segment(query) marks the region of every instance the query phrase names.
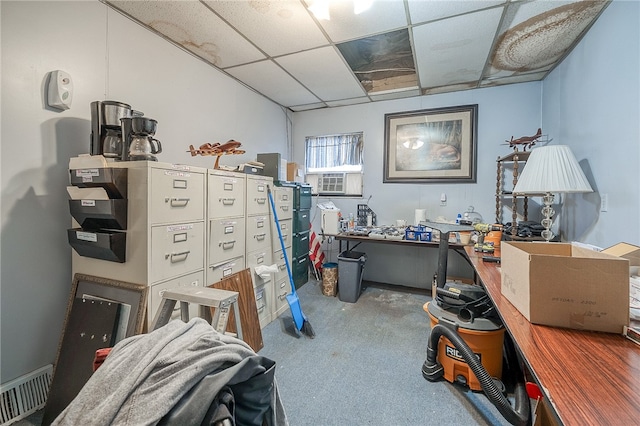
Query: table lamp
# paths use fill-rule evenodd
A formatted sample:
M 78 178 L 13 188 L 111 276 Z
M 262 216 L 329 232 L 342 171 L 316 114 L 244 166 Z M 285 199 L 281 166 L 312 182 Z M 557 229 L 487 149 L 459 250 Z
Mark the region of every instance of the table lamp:
M 593 191 L 573 153 L 567 145 L 550 145 L 533 149 L 512 192 L 521 195 L 542 195 L 543 199 L 542 213 L 545 218 L 540 222 L 545 229 L 540 235 L 548 242 L 555 236 L 551 230 L 552 218 L 555 213 L 552 207 L 555 193 L 581 193 Z

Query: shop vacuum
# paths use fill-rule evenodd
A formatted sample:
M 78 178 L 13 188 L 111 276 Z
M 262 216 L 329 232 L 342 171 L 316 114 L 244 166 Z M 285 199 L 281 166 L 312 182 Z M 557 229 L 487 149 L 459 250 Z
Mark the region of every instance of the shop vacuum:
M 431 331 L 428 343 L 427 358 L 422 367 L 422 373 L 425 379 L 433 382 L 443 378 L 451 383 L 457 383 L 467 386 L 474 391 L 483 391 L 491 402 L 510 424 L 517 425 L 530 425 L 530 403 L 517 357 L 514 347 L 489 297 L 481 286 L 454 282 L 445 282 L 448 245 L 448 232 L 441 236 L 438 270 L 435 277 L 435 292 L 433 300 L 424 304 L 431 321 Z M 506 388 L 501 379 L 503 375 L 503 364 L 506 368 L 504 376 L 513 381 L 514 407 L 506 396 Z

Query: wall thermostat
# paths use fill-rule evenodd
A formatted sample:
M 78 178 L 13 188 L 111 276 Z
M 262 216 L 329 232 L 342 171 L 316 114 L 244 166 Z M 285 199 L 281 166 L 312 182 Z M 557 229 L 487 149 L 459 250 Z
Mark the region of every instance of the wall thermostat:
M 64 71 L 56 70 L 49 73 L 47 101 L 47 105 L 54 108 L 62 110 L 66 110 L 70 108 L 72 100 L 73 86 L 70 75 Z

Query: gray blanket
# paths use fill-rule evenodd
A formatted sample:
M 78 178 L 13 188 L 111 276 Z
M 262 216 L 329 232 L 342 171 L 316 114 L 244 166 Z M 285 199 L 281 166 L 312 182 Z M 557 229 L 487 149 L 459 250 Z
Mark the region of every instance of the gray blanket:
M 180 401 L 183 396 L 209 374 L 240 363 L 245 358 L 255 356 L 255 352 L 243 341 L 217 332 L 202 318 L 193 318 L 188 324 L 177 319 L 150 333 L 130 337 L 116 344 L 102 365 L 98 368 L 73 401 L 54 421 L 52 425 L 155 425 Z M 274 378 L 272 393 L 269 424 L 288 425 Z

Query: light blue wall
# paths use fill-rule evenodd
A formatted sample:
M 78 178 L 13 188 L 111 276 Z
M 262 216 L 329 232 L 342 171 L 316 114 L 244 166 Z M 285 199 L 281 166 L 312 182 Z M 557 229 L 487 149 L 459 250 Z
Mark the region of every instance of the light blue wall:
M 540 125 L 541 81 L 521 84 L 427 96 L 415 98 L 296 113 L 293 118 L 294 161 L 304 165 L 304 136 L 364 131 L 364 196 L 360 198 L 314 198 L 314 208 L 311 213 L 315 230 L 319 233 L 319 210 L 315 208 L 316 202 L 331 200 L 340 208 L 343 214 L 356 213 L 358 204 L 369 202 L 369 207 L 376 212 L 379 224 L 393 224 L 397 218 L 413 222 L 415 209 L 426 209 L 428 218 L 434 219 L 440 216 L 451 219 L 471 205 L 481 214 L 486 222 L 495 222 L 496 206 L 496 159 L 512 151 L 504 141 L 512 138 L 535 133 Z M 477 184 L 415 184 L 383 183 L 384 115 L 388 113 L 461 105 L 478 104 L 478 133 Z M 391 251 L 374 244 L 359 247 L 366 251 L 370 260 L 365 268 L 364 279 L 427 288 L 437 266 L 436 250 L 396 248 Z M 452 257 L 449 267 L 453 274 L 470 276 L 469 266 L 458 257 Z M 331 261 L 336 261 L 339 249 L 337 241 L 331 244 L 324 244 Z M 447 196 L 447 206 L 440 206 L 440 195 L 444 192 Z
M 54 362 L 71 288 L 71 252 L 66 233 L 71 224 L 66 192 L 69 157 L 88 152 L 90 131 L 90 102 L 111 99 L 126 102 L 158 121 L 157 138 L 163 142 L 163 152 L 158 155 L 159 161 L 213 168 L 214 157 L 190 157 L 188 146 L 234 139 L 242 142 L 246 154 L 221 158 L 221 164 L 233 166 L 252 159 L 260 152 L 285 152 L 287 148 L 286 116 L 281 108 L 96 0 L 92 1 L 1 1 L 2 106 L 1 181 L 2 188 L 1 269 L 0 384 Z M 60 68 L 70 74 L 74 84 L 72 108 L 60 113 L 43 106 L 43 88 L 47 73 Z
M 605 10 L 577 47 L 543 82 L 542 121 L 544 130 L 554 137 L 554 143 L 569 145 L 581 164 L 595 192 L 590 194 L 570 195 L 565 198 L 564 212 L 558 215 L 559 227 L 567 233 L 565 239 L 582 241 L 602 247 L 607 247 L 621 241 L 640 244 L 640 12 L 640 3 L 635 1 L 614 0 Z M 608 194 L 609 208 L 607 212 L 600 212 L 601 194 Z

